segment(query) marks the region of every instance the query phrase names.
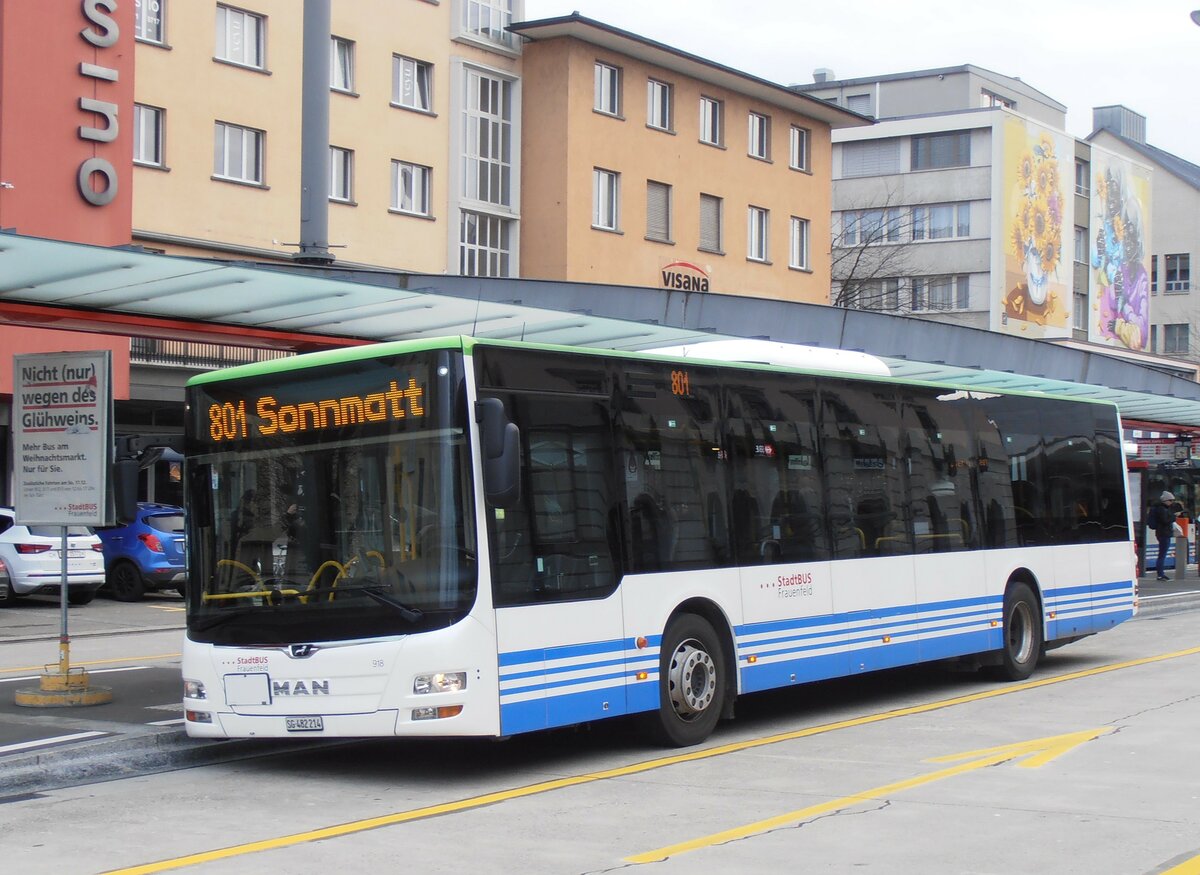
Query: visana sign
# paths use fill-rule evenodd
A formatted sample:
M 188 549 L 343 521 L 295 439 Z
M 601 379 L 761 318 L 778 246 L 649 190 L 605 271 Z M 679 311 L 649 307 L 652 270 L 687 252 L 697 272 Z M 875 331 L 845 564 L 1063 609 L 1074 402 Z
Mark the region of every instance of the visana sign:
M 706 292 L 710 291 L 709 274 L 698 266 L 684 261 L 677 261 L 664 266 L 661 270 L 661 287 L 676 290 Z

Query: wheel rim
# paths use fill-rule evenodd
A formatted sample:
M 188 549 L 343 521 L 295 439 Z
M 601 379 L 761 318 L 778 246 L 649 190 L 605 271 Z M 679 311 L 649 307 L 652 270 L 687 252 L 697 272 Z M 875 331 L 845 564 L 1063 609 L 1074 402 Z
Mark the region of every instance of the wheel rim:
M 1019 601 L 1014 605 L 1009 617 L 1008 630 L 1008 636 L 1009 650 L 1014 661 L 1018 663 L 1023 663 L 1028 661 L 1032 653 L 1033 647 L 1033 619 L 1029 605 L 1023 601 Z
M 699 641 L 690 639 L 680 643 L 672 655 L 668 676 L 670 700 L 677 715 L 684 720 L 692 720 L 702 714 L 712 702 L 715 695 L 717 675 L 715 663 Z
M 123 596 L 127 596 L 133 594 L 138 584 L 136 577 L 136 572 L 128 565 L 123 564 L 117 567 L 114 577 L 113 584 L 114 595 Z

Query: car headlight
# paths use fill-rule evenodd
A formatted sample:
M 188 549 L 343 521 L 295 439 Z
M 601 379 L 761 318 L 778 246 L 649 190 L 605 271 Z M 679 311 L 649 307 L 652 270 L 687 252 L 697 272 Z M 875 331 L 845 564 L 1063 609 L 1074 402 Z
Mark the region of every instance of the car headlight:
M 465 672 L 447 672 L 417 676 L 414 681 L 413 692 L 419 694 L 456 692 L 465 689 L 467 681 Z

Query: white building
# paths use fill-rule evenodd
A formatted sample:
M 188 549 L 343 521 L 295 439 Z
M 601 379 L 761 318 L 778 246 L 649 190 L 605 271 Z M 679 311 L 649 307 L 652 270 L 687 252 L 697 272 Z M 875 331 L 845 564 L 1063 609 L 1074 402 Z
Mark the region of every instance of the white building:
M 1126 354 L 1146 353 L 1150 346 L 1150 168 L 1135 157 L 1075 139 L 1065 132 L 1066 107 L 1018 79 L 966 65 L 863 79 L 835 80 L 828 71 L 816 70 L 816 83 L 794 88 L 879 119 L 874 127 L 838 130 L 833 136 L 833 304 L 889 311 L 1032 338 L 1103 345 Z

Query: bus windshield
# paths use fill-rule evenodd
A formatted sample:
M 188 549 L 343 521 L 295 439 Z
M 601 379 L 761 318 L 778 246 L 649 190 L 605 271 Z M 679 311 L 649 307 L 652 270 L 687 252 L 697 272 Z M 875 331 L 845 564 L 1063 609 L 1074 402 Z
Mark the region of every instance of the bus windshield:
M 189 635 L 192 640 L 226 644 L 275 645 L 413 633 L 458 622 L 473 605 L 477 591 L 476 546 L 461 361 L 453 352 L 433 352 L 396 358 L 361 360 L 306 370 L 200 384 L 189 389 Z

